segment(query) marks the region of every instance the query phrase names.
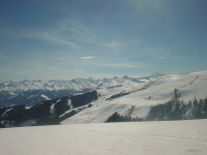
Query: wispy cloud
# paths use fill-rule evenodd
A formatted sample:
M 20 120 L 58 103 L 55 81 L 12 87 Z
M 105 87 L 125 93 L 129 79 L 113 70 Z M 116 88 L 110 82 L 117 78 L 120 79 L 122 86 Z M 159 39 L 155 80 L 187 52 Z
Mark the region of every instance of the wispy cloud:
M 55 24 L 50 26 L 46 29 L 42 28 L 38 29 L 39 28 L 25 28 L 27 29 L 18 28 L 15 32 L 9 33 L 10 31 L 0 30 L 4 35 L 7 31 L 9 34 L 5 34 L 11 37 L 12 35 L 16 37 L 33 39 L 36 40 L 43 41 L 49 43 L 53 45 L 58 45 L 67 46 L 74 50 L 78 51 L 76 50 L 86 50 L 86 48 L 97 48 L 101 50 L 114 51 L 120 51 L 125 46 L 126 42 L 121 42 L 115 39 L 111 41 L 108 37 L 104 37 L 100 35 L 96 31 L 93 26 L 87 25 L 77 18 L 71 17 L 64 17 L 63 19 L 57 20 Z
M 14 36 L 27 37 L 33 39 L 44 41 L 51 43 L 55 45 L 62 45 L 70 47 L 75 50 L 78 50 L 82 48 L 84 44 L 90 41 L 98 40 L 96 37 L 95 33 L 92 32 L 94 31 L 89 30 L 89 28 L 79 21 L 72 18 L 66 17 L 62 19 L 56 22 L 57 23 L 50 27 L 49 27 L 46 29 L 30 29 L 28 28 L 27 30 L 23 29 L 19 29 L 19 33 L 22 35 L 16 35 Z
M 68 39 L 64 38 L 62 37 L 64 36 L 60 36 L 50 33 L 46 32 L 46 34 L 44 31 L 43 33 L 39 33 L 39 39 L 40 39 L 50 42 L 63 45 L 66 45 L 73 48 L 74 49 L 79 49 L 80 47 L 78 44 Z
M 83 57 L 78 57 L 81 59 L 86 59 L 84 60 L 93 59 L 96 57 L 92 56 L 85 56 Z

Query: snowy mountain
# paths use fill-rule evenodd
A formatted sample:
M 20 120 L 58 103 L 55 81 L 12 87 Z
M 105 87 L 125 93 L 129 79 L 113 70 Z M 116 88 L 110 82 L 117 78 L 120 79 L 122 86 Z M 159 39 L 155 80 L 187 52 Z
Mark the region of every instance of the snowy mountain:
M 24 104 L 29 105 L 33 105 L 41 102 L 47 100 L 58 98 L 69 95 L 74 94 L 78 92 L 84 92 L 84 91 L 96 88 L 99 83 L 99 81 L 98 80 L 88 79 L 84 79 L 78 78 L 80 79 L 75 79 L 67 81 L 63 80 L 53 80 L 47 81 L 35 80 L 29 81 L 31 80 L 27 80 L 15 82 L 11 81 L 1 82 L 0 85 L 0 105 L 8 106 L 13 105 Z
M 102 86 L 97 90 L 102 96 L 96 101 L 91 104 L 95 105 L 63 121 L 62 124 L 75 123 L 92 123 L 105 122 L 115 111 L 122 115 L 129 116 L 133 118 L 137 117 L 141 117 L 146 118 L 152 106 L 163 104 L 171 100 L 173 96 L 173 92 L 176 87 L 182 95 L 180 99 L 187 103 L 189 100 L 200 99 L 205 99 L 207 96 L 207 71 L 198 72 L 182 75 L 168 75 L 154 76 L 150 78 L 146 78 L 141 82 L 135 84 L 137 85 L 132 84 L 130 80 L 122 81 L 122 85 L 118 86 L 117 87 L 117 83 L 112 82 L 112 87 L 108 87 L 108 85 Z
M 23 104 L 32 105 L 39 103 L 45 100 L 55 99 L 60 97 L 65 96 L 79 92 L 83 92 L 87 90 L 95 89 L 102 90 L 101 94 L 104 95 L 118 92 L 122 89 L 124 91 L 131 91 L 135 89 L 149 77 L 139 78 L 131 78 L 126 76 L 124 77 L 115 77 L 111 79 L 107 78 L 101 79 L 93 79 L 91 78 L 87 79 L 79 78 L 71 80 L 52 80 L 48 81 L 34 80 L 27 80 L 15 82 L 14 81 L 10 81 L 0 82 L 0 105 L 8 106 L 13 105 Z M 117 92 L 116 90 L 111 88 L 116 88 Z M 104 93 L 105 89 L 107 92 Z M 113 92 L 109 91 L 111 89 Z
M 54 113 L 55 116 L 58 116 L 58 121 L 55 122 L 59 124 L 84 123 L 97 123 L 106 122 L 109 118 L 115 114 L 116 117 L 123 117 L 123 120 L 130 119 L 139 120 L 151 120 L 184 119 L 207 118 L 207 71 L 201 71 L 187 74 L 173 75 L 152 74 L 144 77 L 134 78 L 126 76 L 122 77 L 106 78 L 97 80 L 93 79 L 76 79 L 68 81 L 55 80 L 46 82 L 38 81 L 5 82 L 1 84 L 1 94 L 11 94 L 1 99 L 1 103 L 7 103 L 7 105 L 0 109 L 3 115 L 12 106 L 8 106 L 12 104 L 16 105 L 24 103 L 25 107 L 29 105 L 33 107 L 46 103 L 47 111 L 53 112 L 55 108 L 54 102 L 58 101 L 64 96 L 83 94 L 93 89 L 97 94 L 97 98 L 93 100 L 90 100 L 91 97 L 86 97 L 87 101 L 86 103 L 84 98 L 79 96 L 77 100 L 80 102 L 79 106 L 74 106 L 71 108 L 65 108 L 57 115 Z M 165 109 L 169 115 L 159 111 Z M 179 117 L 175 118 L 176 112 L 179 113 Z M 179 96 L 179 99 L 176 99 L 175 96 Z M 1 117 L 2 122 L 5 117 Z M 193 101 L 192 105 L 190 101 Z M 52 118 L 48 115 L 46 116 Z
M 19 91 L 36 90 L 42 89 L 51 90 L 58 90 L 69 89 L 80 90 L 84 88 L 95 88 L 96 86 L 99 82 L 98 80 L 89 79 L 77 78 L 78 79 L 68 80 L 51 80 L 47 81 L 35 80 L 26 80 L 14 82 L 15 81 L 9 81 L 1 82 L 0 85 L 0 91 Z

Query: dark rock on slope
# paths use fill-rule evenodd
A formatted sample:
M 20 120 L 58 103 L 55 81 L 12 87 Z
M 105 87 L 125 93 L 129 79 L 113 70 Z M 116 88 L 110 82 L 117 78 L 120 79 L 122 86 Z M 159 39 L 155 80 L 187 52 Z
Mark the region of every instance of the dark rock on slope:
M 1 106 L 0 109 L 0 126 L 3 127 L 19 126 L 22 125 L 20 124 L 29 120 L 35 120 L 35 123 L 32 125 L 40 125 L 57 124 L 61 121 L 62 121 L 59 116 L 65 112 L 71 109 L 79 107 L 86 105 L 99 98 L 98 97 L 97 93 L 95 90 L 91 90 L 86 92 L 68 96 L 51 100 L 47 100 L 33 106 L 29 107 L 25 105 L 19 105 L 8 107 Z M 64 119 L 66 119 L 65 116 Z

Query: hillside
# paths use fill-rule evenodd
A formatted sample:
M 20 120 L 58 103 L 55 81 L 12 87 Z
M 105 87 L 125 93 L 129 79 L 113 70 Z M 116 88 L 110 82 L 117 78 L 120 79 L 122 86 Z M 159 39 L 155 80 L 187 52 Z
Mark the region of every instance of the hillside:
M 88 123 L 101 122 L 105 122 L 109 116 L 113 114 L 114 112 L 118 112 L 123 115 L 129 115 L 133 117 L 146 117 L 149 111 L 151 106 L 163 104 L 172 99 L 174 89 L 176 88 L 180 91 L 181 95 L 181 100 L 186 101 L 192 100 L 195 98 L 199 99 L 203 99 L 207 97 L 207 71 L 202 71 L 183 75 L 165 75 L 152 77 L 137 85 L 132 86 L 126 82 L 120 87 L 114 87 L 109 89 L 105 87 L 98 89 L 98 92 L 105 95 L 105 91 L 106 92 L 110 91 L 110 95 L 108 94 L 105 96 L 100 97 L 99 100 L 92 103 L 94 106 L 79 113 L 63 121 L 62 124 L 75 123 Z M 111 95 L 123 93 L 124 92 L 130 92 L 114 99 L 107 100 Z M 129 110 L 133 107 L 133 111 Z

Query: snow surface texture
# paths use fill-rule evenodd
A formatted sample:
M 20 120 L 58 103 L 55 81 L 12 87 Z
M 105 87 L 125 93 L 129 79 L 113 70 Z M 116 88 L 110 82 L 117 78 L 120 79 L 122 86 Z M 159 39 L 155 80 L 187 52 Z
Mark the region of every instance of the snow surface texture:
M 3 155 L 167 155 L 207 155 L 207 120 L 192 120 L 190 121 L 143 122 L 129 123 L 117 123 L 79 124 L 65 125 L 51 126 L 31 127 L 27 127 L 3 129 L 0 130 L 0 154 Z
M 153 76 L 147 79 L 147 77 L 144 82 L 138 82 L 135 84 L 131 79 L 127 78 L 116 78 L 111 80 L 107 84 L 107 81 L 101 85 L 97 91 L 101 96 L 98 101 L 92 102 L 93 106 L 84 110 L 73 116 L 63 121 L 61 124 L 80 123 L 92 123 L 105 122 L 109 116 L 116 112 L 120 113 L 122 115 L 130 115 L 132 117 L 146 117 L 152 105 L 163 104 L 170 100 L 172 98 L 174 89 L 178 88 L 182 95 L 181 99 L 187 102 L 187 101 L 192 100 L 196 97 L 198 99 L 207 97 L 207 71 L 198 72 L 182 75 L 171 75 Z M 109 100 L 104 100 L 111 96 L 122 92 L 128 92 L 131 94 L 117 98 Z M 133 105 L 133 111 L 129 114 L 129 112 Z

